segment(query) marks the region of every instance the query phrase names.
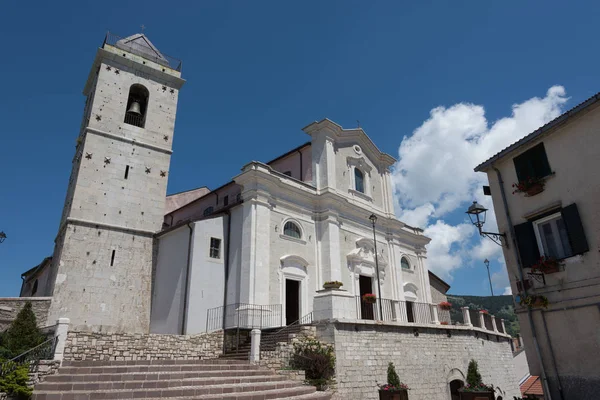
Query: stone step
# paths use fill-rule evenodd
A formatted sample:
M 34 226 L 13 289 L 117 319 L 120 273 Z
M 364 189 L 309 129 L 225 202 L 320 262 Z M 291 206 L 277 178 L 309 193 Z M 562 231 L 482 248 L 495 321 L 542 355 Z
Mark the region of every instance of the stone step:
M 330 400 L 332 396 L 332 393 L 328 392 L 321 392 L 317 391 L 315 392 L 310 394 L 298 396 L 294 397 L 295 400 Z
M 279 382 L 270 382 L 212 385 L 196 387 L 190 386 L 173 387 L 160 389 L 152 388 L 113 390 L 80 390 L 62 391 L 34 390 L 32 400 L 91 400 L 124 399 L 173 398 L 190 397 L 198 399 L 227 399 L 268 399 L 286 398 L 285 396 L 309 394 L 315 392 L 315 388 L 311 386 L 301 386 L 297 381 L 281 381 Z
M 132 381 L 163 380 L 220 377 L 252 376 L 274 374 L 271 372 L 259 369 L 220 370 L 196 371 L 147 372 L 136 372 L 108 374 L 67 374 L 61 369 L 58 374 L 53 375 L 49 375 L 45 378 L 45 382 L 96 382 L 119 381 Z
M 164 389 L 172 387 L 186 387 L 191 386 L 196 387 L 214 385 L 251 383 L 262 382 L 277 382 L 286 381 L 288 378 L 282 375 L 267 375 L 263 374 L 252 376 L 235 376 L 213 377 L 185 379 L 136 380 L 112 381 L 107 381 L 103 382 L 99 381 L 75 382 L 71 381 L 59 382 L 45 381 L 36 385 L 36 391 L 86 391 L 109 390 L 136 389 Z
M 112 366 L 102 366 L 80 367 L 69 366 L 60 368 L 59 373 L 72 375 L 81 374 L 108 374 L 138 372 L 173 372 L 180 371 L 185 372 L 200 371 L 235 370 L 239 371 L 246 370 L 255 370 L 259 367 L 238 361 L 237 363 L 212 363 L 194 364 L 138 365 Z
M 83 360 L 63 361 L 62 366 L 65 367 L 83 367 L 106 366 L 120 366 L 137 365 L 141 366 L 152 365 L 165 365 L 184 364 L 189 365 L 194 364 L 241 364 L 227 360 L 211 359 L 202 360 L 198 359 L 175 360 L 171 359 L 166 359 L 164 360 L 129 360 L 125 361 L 121 360 Z

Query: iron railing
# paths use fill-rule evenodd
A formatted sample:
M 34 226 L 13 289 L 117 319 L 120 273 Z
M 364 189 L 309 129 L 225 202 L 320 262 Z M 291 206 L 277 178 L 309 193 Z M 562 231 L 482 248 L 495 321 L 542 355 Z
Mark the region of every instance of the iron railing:
M 48 339 L 39 345 L 5 362 L 0 365 L 0 377 L 3 377 L 13 371 L 19 366 L 28 363 L 35 363 L 41 360 L 53 360 L 55 348 L 57 341 L 57 337 L 53 337 Z
M 485 327 L 488 330 L 493 331 L 494 329 L 493 330 L 492 316 L 486 313 L 484 313 L 483 316 Z
M 270 360 L 271 365 L 276 365 L 277 369 L 284 369 L 290 367 L 290 358 L 293 351 L 293 346 L 290 342 L 290 335 L 299 333 L 304 326 L 313 324 L 313 314 L 312 312 L 302 317 L 298 320 L 280 329 L 269 332 L 265 331 L 261 334 L 260 358 Z
M 129 112 L 125 114 L 124 122 L 127 124 L 135 126 L 142 128 L 144 128 L 144 116 L 134 114 Z
M 212 308 L 207 311 L 207 315 L 206 332 L 223 329 L 262 329 L 278 327 L 282 326 L 282 308 L 281 304 L 267 305 L 257 305 L 245 303 L 236 303 L 230 305 Z
M 402 320 L 411 323 L 431 324 L 433 320 L 431 312 L 431 305 L 427 303 L 416 302 L 406 301 L 400 301 L 400 308 L 401 314 L 406 313 L 402 316 Z
M 438 304 L 437 308 L 438 314 L 438 318 L 440 322 L 448 325 L 452 324 L 450 312 L 450 310 L 442 308 Z
M 182 61 L 158 51 L 151 50 L 147 47 L 135 42 L 126 42 L 125 39 L 109 32 L 108 31 L 102 46 L 103 48 L 108 45 L 139 55 L 144 58 L 177 71 L 181 71 L 182 67 Z
M 495 318 L 496 326 L 497 330 L 501 333 L 505 333 L 502 324 L 502 319 L 498 317 L 493 317 Z
M 471 324 L 475 327 L 477 327 L 482 328 L 481 323 L 481 321 L 479 315 L 480 315 L 478 310 L 473 310 L 469 309 L 469 315 L 471 320 Z
M 395 304 L 397 301 L 389 299 L 382 299 L 378 298 L 373 303 L 364 301 L 361 296 L 356 296 L 357 319 L 373 320 L 392 321 L 397 319 L 397 314 Z M 380 315 L 380 304 L 381 306 L 381 311 L 384 315 Z

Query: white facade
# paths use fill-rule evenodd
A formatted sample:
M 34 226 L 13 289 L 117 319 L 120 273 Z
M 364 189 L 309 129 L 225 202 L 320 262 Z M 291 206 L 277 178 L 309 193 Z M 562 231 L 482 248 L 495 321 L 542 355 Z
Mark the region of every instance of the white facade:
M 240 193 L 236 200 L 219 210 L 218 189 L 165 217 L 166 226 L 173 220 L 183 222 L 175 223 L 159 236 L 158 254 L 156 267 L 152 330 L 158 332 L 198 333 L 206 329 L 206 309 L 223 306 L 225 295 L 227 305 L 241 303 L 256 306 L 281 305 L 280 325 L 288 324 L 314 311 L 314 298 L 328 281 L 342 281 L 345 292 L 339 294 L 355 312 L 361 296 L 367 292 L 376 294 L 378 298 L 429 304 L 432 300 L 424 246 L 430 241 L 420 230 L 405 225 L 394 216 L 389 167 L 396 161 L 390 156 L 379 151 L 362 129 L 345 130 L 329 120 L 322 120 L 303 129 L 311 136 L 312 162 L 302 161 L 303 174 L 292 171 L 292 176 L 309 177 L 310 181 L 301 181 L 277 169 L 288 168 L 293 157 L 301 158 L 307 152 L 305 144 L 302 154 L 268 164 L 252 162 L 244 166 L 232 183 L 223 188 L 223 193 Z M 154 320 L 157 307 L 164 307 L 155 292 L 165 287 L 181 287 L 161 283 L 164 271 L 180 271 L 188 221 L 193 221 L 194 238 L 201 234 L 202 240 L 193 240 L 192 257 L 209 251 L 210 237 L 230 238 L 228 257 L 223 260 L 228 282 L 227 294 L 222 291 L 224 273 L 215 276 L 215 265 L 191 262 L 190 271 L 196 271 L 203 278 L 189 281 L 187 300 L 181 301 L 176 314 L 186 313 L 184 303 L 199 304 L 198 312 L 187 311 L 187 328 L 181 331 L 181 320 L 162 316 L 160 321 L 173 321 L 167 327 Z M 377 263 L 379 267 L 380 286 L 377 281 L 371 214 L 376 214 Z M 231 224 L 206 224 L 231 214 Z M 212 279 L 210 297 L 199 296 Z M 356 168 L 363 176 L 363 186 L 357 185 Z M 291 234 L 285 230 L 291 222 L 296 228 Z M 408 261 L 409 269 L 400 267 L 402 258 Z M 215 213 L 210 218 L 204 214 L 208 207 Z M 174 292 L 166 297 L 177 297 Z

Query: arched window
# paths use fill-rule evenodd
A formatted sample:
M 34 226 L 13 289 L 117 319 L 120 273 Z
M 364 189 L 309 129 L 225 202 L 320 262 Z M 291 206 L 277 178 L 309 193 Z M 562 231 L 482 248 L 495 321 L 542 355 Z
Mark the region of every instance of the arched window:
M 411 269 L 410 264 L 407 258 L 406 257 L 402 257 L 401 260 L 401 268 L 404 269 L 410 270 Z
M 364 175 L 363 173 L 360 169 L 356 168 L 354 169 L 355 185 L 355 190 L 359 192 L 364 193 Z
M 144 128 L 145 124 L 149 93 L 145 87 L 139 84 L 135 84 L 130 87 L 129 95 L 126 108 L 126 112 L 124 122 L 128 124 L 143 128 Z
M 213 213 L 214 208 L 211 206 L 210 206 L 206 208 L 203 213 L 203 216 L 207 216 Z
M 284 235 L 287 236 L 299 239 L 301 239 L 301 231 L 299 226 L 295 223 L 291 221 L 288 221 L 284 226 Z

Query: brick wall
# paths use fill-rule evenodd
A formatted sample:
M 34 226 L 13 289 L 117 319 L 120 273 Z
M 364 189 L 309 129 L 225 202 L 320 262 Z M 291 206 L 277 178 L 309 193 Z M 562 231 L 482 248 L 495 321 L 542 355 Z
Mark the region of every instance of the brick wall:
M 318 328 L 318 336 L 320 340 L 334 344 L 336 351 L 336 374 L 337 388 L 336 399 L 378 399 L 378 384 L 385 384 L 388 363 L 393 361 L 401 380 L 411 388 L 409 394 L 410 400 L 446 400 L 450 398 L 449 382 L 454 379 L 465 379 L 470 358 L 478 361 L 483 381 L 501 389 L 503 393 L 495 393 L 507 399 L 520 395 L 514 371 L 514 367 L 509 338 L 504 335 L 487 334 L 479 331 L 462 327 L 418 327 L 418 337 L 414 332 L 415 326 L 384 325 L 366 321 L 359 323 L 347 323 L 335 322 Z
M 29 300 L 32 304 L 32 307 L 37 320 L 38 326 L 43 327 L 48 325 L 47 320 L 48 311 L 52 298 L 50 297 L 25 297 L 21 298 L 0 298 L 0 332 L 8 328 L 10 324 L 16 317 L 18 313 Z
M 222 331 L 213 332 L 208 334 L 188 335 L 138 334 L 119 333 L 113 334 L 76 331 L 69 331 L 65 347 L 64 360 L 70 361 L 75 360 L 150 360 L 171 359 L 175 360 L 194 359 L 213 359 L 222 354 L 223 338 Z

